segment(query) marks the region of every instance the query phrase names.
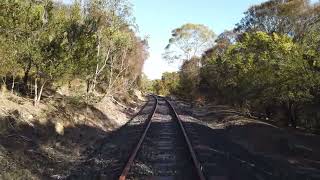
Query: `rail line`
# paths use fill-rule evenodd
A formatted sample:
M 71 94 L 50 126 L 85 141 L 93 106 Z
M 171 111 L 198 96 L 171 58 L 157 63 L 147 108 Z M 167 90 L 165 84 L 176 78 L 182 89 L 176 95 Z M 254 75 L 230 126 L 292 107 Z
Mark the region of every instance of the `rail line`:
M 134 179 L 192 179 L 206 180 L 202 172 L 200 163 L 197 158 L 183 124 L 171 103 L 163 97 L 153 96 L 156 101 L 152 113 L 147 121 L 145 128 L 137 144 L 133 150 L 129 158 L 120 175 L 119 180 Z M 144 166 L 146 170 L 140 169 Z
M 146 135 L 148 131 L 152 121 L 151 121 L 154 115 L 158 105 L 158 100 L 156 96 L 154 96 L 154 97 L 156 101 L 153 111 L 151 112 L 152 114 L 147 121 L 148 121 L 145 129 L 137 145 L 130 156 L 128 161 L 125 166 L 122 172 L 120 178 L 119 176 L 119 180 L 126 180 L 126 178 L 130 169 L 137 154 Z

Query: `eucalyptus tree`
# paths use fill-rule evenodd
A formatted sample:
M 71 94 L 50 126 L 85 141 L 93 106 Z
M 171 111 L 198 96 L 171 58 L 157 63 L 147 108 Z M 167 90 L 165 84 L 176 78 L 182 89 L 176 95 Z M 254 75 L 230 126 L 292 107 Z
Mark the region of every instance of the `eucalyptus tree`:
M 56 82 L 74 78 L 79 78 L 87 81 L 87 93 L 93 93 L 97 88 L 97 84 L 106 94 L 110 94 L 115 89 L 128 89 L 137 83 L 137 79 L 142 72 L 143 64 L 148 55 L 147 51 L 147 42 L 134 35 L 136 26 L 131 11 L 131 6 L 129 2 L 125 0 L 104 0 L 76 1 L 70 5 L 66 5 L 50 0 L 39 1 L 29 0 L 6 0 L 0 2 L 1 7 L 0 12 L 0 45 L 1 61 L 0 74 L 4 81 L 8 74 L 13 77 L 14 82 L 16 75 L 23 76 L 25 87 L 23 92 L 27 92 L 28 88 L 33 91 L 30 95 L 33 95 L 35 105 L 39 104 L 42 93 L 47 85 L 54 85 Z
M 98 84 L 103 84 L 106 93 L 110 93 L 113 88 L 116 84 L 126 73 L 130 65 L 127 60 L 131 49 L 135 47 L 135 36 L 128 27 L 134 26 L 131 15 L 130 7 L 127 1 L 123 0 L 96 0 L 85 2 L 84 24 L 78 24 L 81 35 L 88 40 L 81 43 L 82 47 L 78 48 L 74 48 L 76 51 L 81 53 L 86 52 L 83 57 L 79 57 L 81 63 L 80 72 L 84 72 L 87 84 L 87 92 L 92 93 L 95 91 Z M 89 50 L 83 52 L 83 48 Z
M 210 48 L 214 45 L 215 35 L 213 31 L 206 26 L 199 24 L 193 24 L 189 23 L 183 25 L 180 27 L 173 30 L 169 43 L 166 47 L 163 56 L 167 61 L 171 63 L 176 62 L 182 62 L 179 80 L 181 84 L 181 91 L 180 93 L 184 96 L 188 94 L 197 92 L 197 87 L 199 83 L 199 75 L 201 64 L 200 57 Z
M 236 31 L 242 33 L 246 32 L 263 31 L 268 33 L 272 33 L 274 32 L 282 34 L 286 34 L 291 36 L 298 40 L 302 38 L 307 27 L 312 24 L 319 19 L 319 15 L 317 15 L 317 5 L 311 5 L 310 0 L 270 0 L 257 5 L 253 6 L 245 12 L 245 17 L 237 24 Z
M 189 23 L 183 25 L 180 27 L 172 30 L 172 34 L 168 44 L 165 49 L 165 53 L 162 56 L 170 62 L 180 61 L 184 61 L 189 60 L 194 57 L 200 57 L 205 51 L 213 46 L 214 43 L 215 33 L 206 26 L 201 24 L 193 24 Z

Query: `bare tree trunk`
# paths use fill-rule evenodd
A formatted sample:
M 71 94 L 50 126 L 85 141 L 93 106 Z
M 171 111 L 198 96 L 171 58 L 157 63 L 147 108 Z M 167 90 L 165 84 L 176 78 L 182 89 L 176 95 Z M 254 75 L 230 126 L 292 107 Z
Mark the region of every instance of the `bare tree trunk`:
M 87 83 L 88 83 L 87 92 L 90 93 L 94 92 L 97 84 L 98 82 L 98 78 L 100 74 L 104 71 L 107 65 L 107 62 L 109 59 L 110 54 L 111 50 L 109 49 L 106 54 L 103 61 L 101 62 L 100 63 L 98 59 L 97 62 L 96 69 L 95 71 L 92 79 L 89 79 Z M 100 41 L 98 45 L 98 50 L 97 55 L 99 58 L 100 54 Z M 101 66 L 98 65 L 101 63 Z
M 97 79 L 99 74 L 98 75 L 99 70 L 99 66 L 97 63 L 96 69 L 96 73 L 95 71 L 94 77 L 91 83 L 91 87 L 90 92 L 94 92 L 95 90 L 95 88 L 97 83 Z
M 39 105 L 43 91 L 45 85 L 47 81 L 45 80 L 40 87 L 40 88 L 39 90 L 38 83 L 38 78 L 35 78 L 34 89 L 34 94 L 35 92 L 34 97 L 34 106 L 35 106 Z
M 98 38 L 97 53 L 97 61 L 96 68 L 93 78 L 90 83 L 89 92 L 89 93 L 93 93 L 95 91 L 95 87 L 97 82 L 97 78 L 99 74 L 99 65 L 100 59 L 99 61 L 100 57 L 100 52 L 101 44 L 100 46 L 101 40 L 100 35 L 102 30 L 101 29 L 98 33 Z
M 90 94 L 94 92 L 95 90 L 96 84 L 96 80 L 93 79 L 95 78 L 87 80 L 87 93 Z
M 15 81 L 15 76 L 13 76 L 12 79 L 11 91 L 12 95 L 14 93 Z
M 38 94 L 37 103 L 41 103 L 40 102 L 42 95 L 44 87 L 46 83 L 46 82 L 45 80 L 41 86 L 40 90 Z
M 99 75 L 99 66 L 97 63 L 96 70 L 96 71 L 91 81 L 90 79 L 88 82 L 89 83 L 88 86 L 89 84 L 88 89 L 88 93 L 92 93 L 96 90 L 95 89 L 97 83 L 97 79 Z
M 113 59 L 115 58 L 112 58 L 111 63 L 110 74 L 108 86 L 107 93 L 108 97 L 114 86 L 114 85 L 122 75 L 127 69 L 129 65 L 128 65 L 124 67 L 124 61 L 127 55 L 127 51 L 123 52 L 123 53 L 121 57 L 121 64 L 119 68 L 119 73 L 114 77 L 113 78 L 114 72 L 114 61 Z
M 34 106 L 35 106 L 39 105 L 37 104 L 38 94 L 38 84 L 37 79 L 38 81 L 37 76 L 34 81 Z
M 32 95 L 33 89 L 33 83 L 30 83 L 29 87 L 30 85 L 29 89 L 30 87 L 30 95 Z
M 110 68 L 110 73 L 108 85 L 108 91 L 107 89 L 108 93 L 111 88 L 111 84 L 113 77 L 113 59 L 112 57 Z

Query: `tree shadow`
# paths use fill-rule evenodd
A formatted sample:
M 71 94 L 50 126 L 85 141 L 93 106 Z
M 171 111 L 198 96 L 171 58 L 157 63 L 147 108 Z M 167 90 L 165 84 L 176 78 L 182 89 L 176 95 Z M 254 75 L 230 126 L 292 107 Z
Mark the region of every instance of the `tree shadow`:
M 0 165 L 0 179 L 3 177 L 11 179 L 15 177 L 22 179 L 25 171 L 29 172 L 40 179 L 61 179 L 66 178 L 75 167 L 88 159 L 97 148 L 101 144 L 103 144 L 106 138 L 113 134 L 109 129 L 117 129 L 119 125 L 113 121 L 104 113 L 92 105 L 79 104 L 78 106 L 68 106 L 68 110 L 62 106 L 56 106 L 54 110 L 47 113 L 47 121 L 37 121 L 30 123 L 23 122 L 22 116 L 17 118 L 11 116 L 0 118 L 0 155 L 5 155 L 6 162 L 10 162 L 11 169 L 6 165 Z M 62 133 L 57 130 L 57 122 L 66 123 L 61 119 L 72 119 L 72 116 L 84 116 L 88 119 L 84 119 L 80 122 L 69 122 L 66 124 L 62 124 Z M 91 113 L 84 113 L 89 110 Z M 96 120 L 100 125 L 95 124 Z M 18 172 L 20 169 L 23 173 Z
M 296 180 L 319 179 L 320 175 L 320 167 L 306 168 L 303 167 L 298 164 L 290 164 L 286 158 L 278 156 L 269 156 L 265 154 L 259 154 L 250 152 L 243 146 L 231 140 L 227 134 L 228 129 L 215 129 L 196 123 L 192 123 L 186 122 L 185 125 L 187 132 L 198 132 L 189 135 L 192 142 L 196 148 L 194 148 L 203 166 L 204 171 L 207 176 L 214 176 L 227 175 L 229 179 L 241 179 L 245 180 L 254 179 L 267 179 L 274 180 L 278 179 L 281 180 L 285 179 L 290 180 Z M 258 128 L 257 126 L 251 127 L 237 126 L 232 128 L 235 130 L 239 130 L 244 127 L 246 131 L 250 128 Z M 280 145 L 282 143 L 280 139 L 279 141 Z M 285 147 L 283 151 L 286 151 Z
M 50 120 L 46 124 L 34 123 L 33 127 L 26 124 L 21 124 L 7 117 L 5 121 L 12 128 L 8 128 L 7 132 L 0 134 L 0 144 L 5 150 L 8 156 L 12 161 L 19 168 L 28 170 L 41 179 L 117 179 L 142 133 L 145 125 L 142 119 L 149 115 L 147 110 L 142 110 L 138 116 L 142 120 L 137 123 L 128 123 L 120 128 L 109 132 L 105 131 L 100 128 L 89 125 L 73 125 L 65 128 L 63 136 L 56 132 L 56 124 Z M 270 179 L 274 180 L 281 179 L 295 180 L 314 179 L 319 176 L 319 168 L 314 171 L 304 170 L 298 169 L 283 160 L 275 159 L 265 156 L 251 153 L 240 145 L 230 140 L 224 133 L 228 130 L 213 129 L 203 124 L 192 122 L 185 122 L 184 124 L 199 160 L 203 166 L 203 170 L 206 176 L 226 176 L 231 180 Z M 96 109 L 99 118 L 103 118 L 107 121 L 108 117 Z M 146 109 L 150 109 L 153 105 L 146 105 Z
M 6 133 L 0 135 L 0 144 L 6 151 L 9 157 L 17 167 L 17 168 L 26 169 L 41 179 L 49 179 L 55 175 L 64 176 L 64 174 L 68 174 L 69 169 L 73 166 L 85 156 L 88 147 L 92 146 L 97 139 L 104 137 L 109 134 L 98 128 L 85 125 L 76 125 L 72 127 L 65 127 L 63 136 L 56 132 L 55 124 L 49 121 L 45 124 L 35 123 L 31 126 L 27 124 L 18 124 L 13 120 L 7 117 L 10 123 L 13 128 L 9 129 Z

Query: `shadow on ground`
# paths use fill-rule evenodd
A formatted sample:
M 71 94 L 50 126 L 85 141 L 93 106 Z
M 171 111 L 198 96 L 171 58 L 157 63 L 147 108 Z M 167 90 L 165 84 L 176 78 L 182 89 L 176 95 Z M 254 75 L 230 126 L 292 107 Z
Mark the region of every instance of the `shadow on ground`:
M 319 136 L 310 134 L 293 133 L 284 129 L 279 128 L 272 125 L 245 117 L 240 113 L 226 106 L 213 106 L 211 110 L 203 108 L 198 110 L 194 110 L 183 108 L 179 105 L 175 105 L 180 112 L 182 118 L 185 122 L 185 126 L 190 135 L 190 139 L 196 147 L 195 149 L 203 166 L 204 172 L 209 176 L 226 176 L 230 179 L 276 179 L 297 180 L 320 179 L 320 141 Z M 202 120 L 201 121 L 194 118 L 192 116 Z
M 36 123 L 33 127 L 25 124 L 20 124 L 10 118 L 6 118 L 1 122 L 5 122 L 8 129 L 0 134 L 0 163 L 1 179 L 29 179 L 33 178 L 38 179 L 117 179 L 120 174 L 123 167 L 142 132 L 145 125 L 144 122 L 130 124 L 130 123 L 115 131 L 107 132 L 95 127 L 86 125 L 75 125 L 71 127 L 65 127 L 63 135 L 56 134 L 55 125 L 50 121 L 45 124 Z M 187 132 L 195 132 L 190 137 L 195 149 L 201 163 L 205 164 L 203 170 L 207 176 L 227 176 L 229 180 L 254 179 L 290 180 L 319 179 L 319 165 L 313 169 L 301 168 L 280 158 L 275 159 L 259 154 L 254 154 L 228 138 L 225 130 L 211 128 L 205 125 L 194 122 L 186 122 L 185 125 Z M 234 130 L 244 128 L 240 126 L 234 127 Z M 108 117 L 104 116 L 104 120 L 108 121 Z
M 291 163 L 285 156 L 273 156 L 269 154 L 257 153 L 251 152 L 241 144 L 232 140 L 228 134 L 230 130 L 218 129 L 214 129 L 200 124 L 187 122 L 185 124 L 187 131 L 196 133 L 189 133 L 190 138 L 195 147 L 195 149 L 200 161 L 203 165 L 203 169 L 207 177 L 218 177 L 223 176 L 228 177 L 229 180 L 258 180 L 262 179 L 267 180 L 314 180 L 319 179 L 320 175 L 320 170 L 319 163 L 315 166 L 303 167 L 298 163 Z M 242 126 L 233 127 L 233 131 L 241 130 Z M 287 150 L 283 146 L 283 150 L 287 153 L 293 153 Z M 245 127 L 247 131 L 249 128 L 258 128 L 256 127 Z M 279 142 L 281 146 L 281 140 Z

